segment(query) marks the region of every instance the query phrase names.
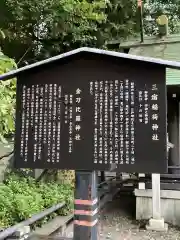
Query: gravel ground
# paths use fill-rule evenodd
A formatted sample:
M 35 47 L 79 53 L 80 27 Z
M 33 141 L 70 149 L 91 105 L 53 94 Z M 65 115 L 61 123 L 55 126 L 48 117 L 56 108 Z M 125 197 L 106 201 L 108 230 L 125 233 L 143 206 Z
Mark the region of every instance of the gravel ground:
M 107 205 L 105 209 L 101 212 L 100 217 L 99 232 L 100 230 L 100 239 L 103 240 L 107 239 L 120 240 L 164 240 L 162 239 L 171 240 L 180 240 L 180 233 L 177 229 L 169 228 L 168 232 L 164 233 L 162 232 L 158 232 L 148 231 L 144 230 L 145 223 L 141 222 L 135 221 L 135 201 L 134 197 L 121 196 L 120 198 L 115 200 L 111 203 Z
M 144 230 L 143 226 L 146 223 L 135 221 L 135 201 L 134 197 L 126 196 L 120 196 L 112 202 L 106 205 L 106 207 L 100 212 L 99 231 L 99 240 L 113 239 L 114 240 L 171 240 L 180 240 L 180 230 L 173 228 L 169 228 L 168 232 L 162 233 L 164 232 L 158 232 L 148 231 Z M 71 224 L 66 231 L 65 236 L 72 237 L 73 233 L 73 227 Z

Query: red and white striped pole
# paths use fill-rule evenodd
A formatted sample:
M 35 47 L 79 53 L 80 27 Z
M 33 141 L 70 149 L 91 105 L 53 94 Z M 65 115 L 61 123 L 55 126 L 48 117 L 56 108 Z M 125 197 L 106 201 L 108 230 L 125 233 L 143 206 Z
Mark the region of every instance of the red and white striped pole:
M 94 171 L 91 172 L 87 171 L 76 171 L 75 191 L 74 208 L 74 236 L 73 240 L 97 240 L 98 238 L 98 202 L 97 181 L 97 173 Z

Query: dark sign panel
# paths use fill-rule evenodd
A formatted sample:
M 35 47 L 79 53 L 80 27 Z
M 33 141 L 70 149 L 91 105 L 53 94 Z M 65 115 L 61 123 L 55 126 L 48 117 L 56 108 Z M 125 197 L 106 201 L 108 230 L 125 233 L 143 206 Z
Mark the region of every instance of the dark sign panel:
M 22 73 L 19 77 L 17 89 L 17 103 L 15 165 L 21 168 L 47 168 L 86 170 L 111 170 L 125 172 L 156 172 L 163 173 L 167 171 L 166 144 L 166 97 L 165 74 L 165 67 L 156 64 L 89 53 L 81 53 L 36 68 Z

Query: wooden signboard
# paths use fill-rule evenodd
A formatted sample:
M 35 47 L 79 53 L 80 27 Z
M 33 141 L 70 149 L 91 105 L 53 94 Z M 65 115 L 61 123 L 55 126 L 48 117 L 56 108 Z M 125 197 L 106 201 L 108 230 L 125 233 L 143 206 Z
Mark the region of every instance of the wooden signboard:
M 163 173 L 167 172 L 166 119 L 166 96 L 165 67 L 159 64 L 131 59 L 124 57 L 85 51 L 80 52 L 43 64 L 38 65 L 19 73 L 17 85 L 17 103 L 15 149 L 15 164 L 17 168 L 36 168 L 46 169 L 51 168 L 62 169 L 114 171 L 151 173 L 152 172 Z

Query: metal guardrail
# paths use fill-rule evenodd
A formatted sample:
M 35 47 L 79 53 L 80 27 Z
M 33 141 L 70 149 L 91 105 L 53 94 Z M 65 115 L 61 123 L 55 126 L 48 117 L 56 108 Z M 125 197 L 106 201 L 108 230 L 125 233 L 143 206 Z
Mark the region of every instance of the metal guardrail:
M 0 240 L 2 240 L 8 237 L 9 236 L 11 236 L 14 232 L 23 227 L 26 226 L 30 225 L 37 221 L 41 219 L 58 210 L 59 209 L 63 208 L 65 205 L 65 203 L 59 203 L 59 204 L 52 206 L 52 207 L 45 210 L 40 213 L 34 215 L 30 218 L 15 225 L 4 230 L 5 231 L 0 232 Z
M 59 204 L 52 206 L 52 207 L 34 215 L 30 218 L 15 225 L 4 230 L 5 231 L 0 232 L 0 240 L 7 238 L 9 236 L 10 236 L 18 230 L 23 227 L 26 226 L 30 225 L 54 212 L 61 208 L 63 208 L 65 205 L 65 203 L 59 203 Z M 100 187 L 112 181 L 115 177 L 113 177 L 105 181 L 98 184 L 98 187 Z
M 111 177 L 108 179 L 104 181 L 99 183 L 98 186 L 99 187 L 103 186 L 103 185 L 107 184 L 112 181 L 112 180 L 116 178 L 116 175 L 115 177 Z
M 12 235 L 18 230 L 23 227 L 26 226 L 30 225 L 54 212 L 61 208 L 65 206 L 65 203 L 60 203 L 56 205 L 55 205 L 50 208 L 43 211 L 34 215 L 30 218 L 19 223 L 4 230 L 0 232 L 0 240 L 4 239 Z M 100 187 L 106 184 L 108 184 L 108 182 L 110 182 L 116 177 L 113 177 L 109 179 L 98 184 L 98 187 Z M 1 156 L 0 155 L 0 159 L 1 161 L 4 157 L 8 157 L 15 152 L 14 151 L 13 149 L 12 151 L 8 153 Z

